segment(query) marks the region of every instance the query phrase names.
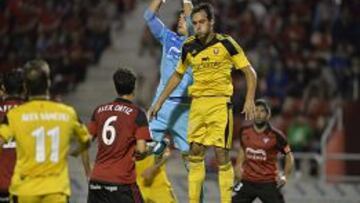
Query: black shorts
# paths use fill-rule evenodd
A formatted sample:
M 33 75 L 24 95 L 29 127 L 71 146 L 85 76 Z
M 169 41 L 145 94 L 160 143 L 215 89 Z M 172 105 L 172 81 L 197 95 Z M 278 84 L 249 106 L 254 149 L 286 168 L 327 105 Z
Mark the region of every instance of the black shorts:
M 86 201 L 89 203 L 120 203 L 118 202 L 125 203 L 142 203 L 144 202 L 139 189 L 136 183 L 132 184 L 121 184 L 123 185 L 118 184 L 106 183 L 95 181 L 90 181 L 89 184 L 88 200 Z
M 10 194 L 7 192 L 0 191 L 0 203 L 10 203 Z
M 276 182 L 260 183 L 253 182 L 242 180 L 244 181 L 238 182 L 240 183 L 235 184 L 233 190 L 232 203 L 252 203 L 254 199 L 258 198 L 264 203 L 285 203 L 284 197 L 283 196 L 280 190 L 277 186 Z

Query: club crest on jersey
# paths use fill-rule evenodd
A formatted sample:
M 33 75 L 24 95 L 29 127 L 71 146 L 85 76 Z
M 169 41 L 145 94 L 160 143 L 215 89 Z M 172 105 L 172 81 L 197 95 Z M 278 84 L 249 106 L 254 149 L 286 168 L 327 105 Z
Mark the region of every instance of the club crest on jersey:
M 266 138 L 263 138 L 263 141 L 266 145 L 270 139 L 268 137 L 264 137 Z
M 217 55 L 219 54 L 219 49 L 218 48 L 214 48 L 213 51 L 214 54 Z

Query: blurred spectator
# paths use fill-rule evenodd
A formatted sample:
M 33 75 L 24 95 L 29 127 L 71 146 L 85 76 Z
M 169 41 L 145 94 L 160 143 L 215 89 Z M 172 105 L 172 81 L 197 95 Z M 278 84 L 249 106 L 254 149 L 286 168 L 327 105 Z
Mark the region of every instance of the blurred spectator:
M 0 71 L 4 72 L 20 66 L 28 60 L 38 57 L 43 58 L 49 62 L 52 69 L 52 77 L 54 86 L 52 89 L 52 94 L 62 94 L 74 89 L 78 83 L 84 81 L 86 76 L 86 70 L 91 63 L 98 63 L 103 52 L 110 44 L 110 23 L 117 17 L 121 17 L 123 12 L 130 11 L 135 6 L 135 1 L 117 0 L 49 0 L 45 1 L 35 0 L 9 0 L 7 1 L 0 1 Z
M 307 123 L 306 117 L 303 113 L 299 113 L 294 120 L 290 125 L 290 126 L 287 131 L 288 141 L 291 146 L 292 146 L 292 150 L 295 152 L 303 152 L 309 150 L 309 142 L 313 136 L 313 132 L 311 127 L 308 122 Z

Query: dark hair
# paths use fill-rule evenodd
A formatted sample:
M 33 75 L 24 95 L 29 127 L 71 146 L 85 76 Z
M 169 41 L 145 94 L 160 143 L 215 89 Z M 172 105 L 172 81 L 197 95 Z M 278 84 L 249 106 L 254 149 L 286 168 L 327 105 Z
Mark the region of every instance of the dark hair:
M 193 16 L 196 12 L 197 13 L 201 11 L 204 11 L 207 15 L 207 19 L 210 21 L 215 19 L 214 14 L 214 9 L 212 5 L 208 3 L 201 3 L 199 4 L 193 8 L 191 14 L 191 18 L 193 18 Z
M 264 99 L 257 99 L 255 102 L 255 106 L 263 106 L 267 112 L 268 115 L 271 114 L 271 108 L 268 102 Z
M 24 74 L 22 69 L 12 69 L 11 71 L 4 74 L 3 77 L 3 83 L 6 94 L 10 95 L 19 94 L 23 93 L 24 87 Z
M 118 95 L 127 95 L 133 93 L 135 86 L 136 78 L 135 74 L 131 71 L 125 68 L 120 68 L 114 73 L 113 77 L 113 81 Z
M 25 73 L 25 84 L 27 91 L 28 95 L 39 95 L 46 94 L 50 87 L 50 71 L 48 63 L 46 61 L 39 59 L 35 59 L 37 60 L 32 60 L 26 63 L 24 67 Z

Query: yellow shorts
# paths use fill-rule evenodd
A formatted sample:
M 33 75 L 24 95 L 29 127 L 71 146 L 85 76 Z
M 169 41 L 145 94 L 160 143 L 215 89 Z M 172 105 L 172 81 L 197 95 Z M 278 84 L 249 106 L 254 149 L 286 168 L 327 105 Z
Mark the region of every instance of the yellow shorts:
M 232 107 L 229 97 L 201 97 L 199 98 L 193 98 L 191 105 L 189 118 L 188 131 L 188 142 L 190 143 L 194 142 L 202 144 L 206 146 L 215 146 L 230 149 L 232 145 L 233 124 L 233 120 Z
M 12 196 L 11 199 L 11 203 L 68 203 L 69 201 L 69 199 L 67 195 L 65 194 L 59 193 L 56 193 L 52 194 L 45 195 L 27 196 Z

